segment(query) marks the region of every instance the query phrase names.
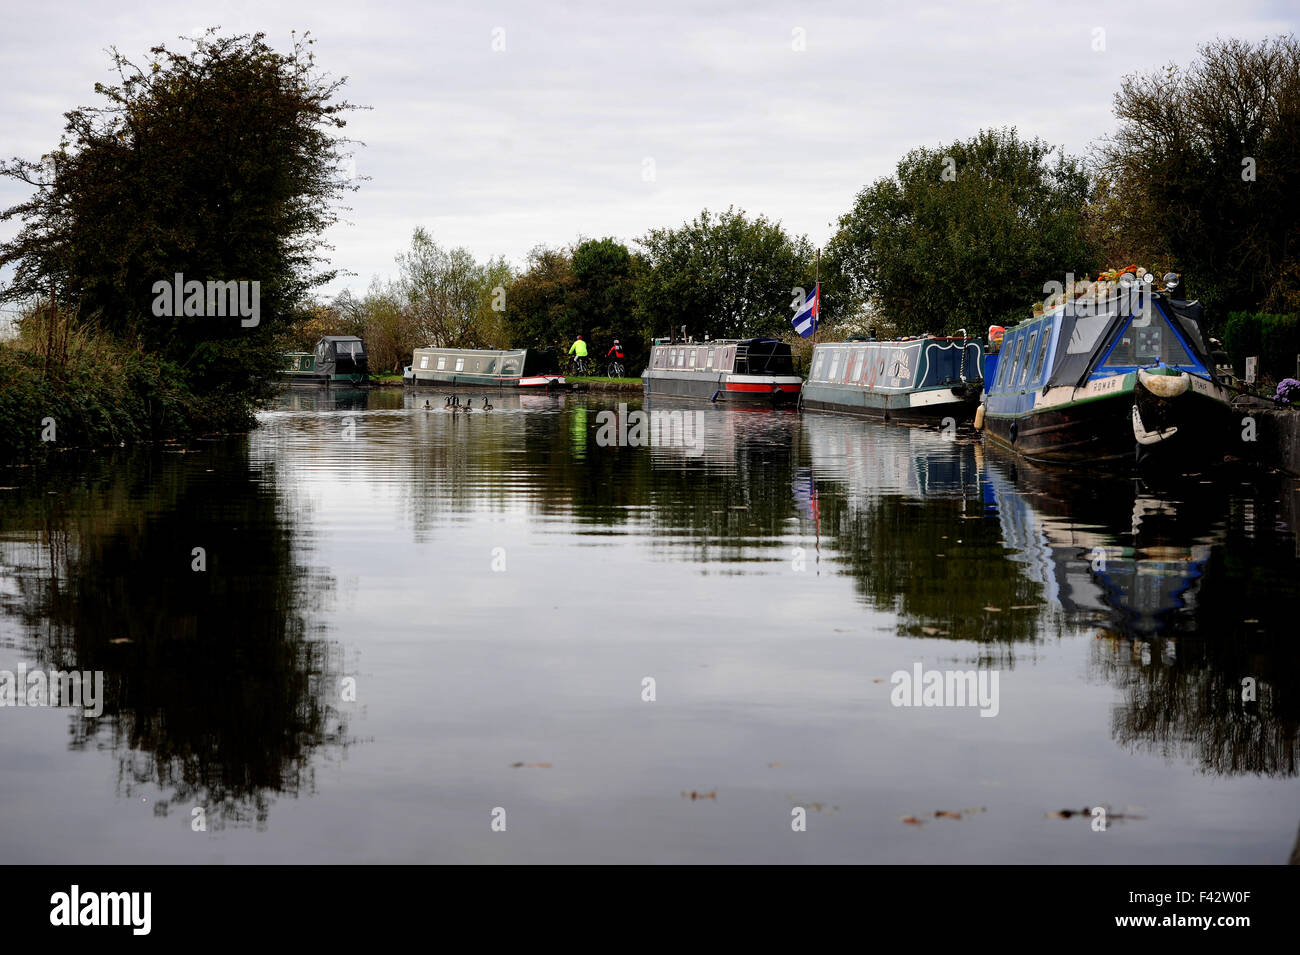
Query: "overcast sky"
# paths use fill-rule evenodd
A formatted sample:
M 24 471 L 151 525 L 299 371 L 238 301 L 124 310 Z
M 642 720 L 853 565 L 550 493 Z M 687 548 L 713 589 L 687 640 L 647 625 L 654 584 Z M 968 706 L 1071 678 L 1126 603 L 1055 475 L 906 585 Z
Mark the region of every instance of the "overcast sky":
M 0 154 L 36 158 L 57 142 L 65 109 L 94 102 L 93 83 L 109 80 L 107 46 L 140 58 L 153 45 L 219 25 L 225 33 L 263 31 L 274 46 L 288 49 L 291 30 L 311 31 L 320 68 L 348 79 L 347 98 L 373 108 L 353 115 L 348 132 L 367 144 L 357 152 L 357 173 L 371 178 L 350 199 L 349 221 L 326 236 L 335 266 L 357 274 L 331 286 L 363 288 L 374 275 L 390 277 L 414 227 L 422 224 L 444 245 L 464 245 L 481 258 L 502 254 L 519 265 L 534 245 L 610 235 L 629 242 L 652 227 L 679 224 L 706 207 L 762 213 L 820 245 L 863 185 L 889 172 L 908 149 L 970 136 L 982 127 L 1012 126 L 1079 154 L 1112 128 L 1111 100 L 1123 75 L 1193 58 L 1198 44 L 1220 35 L 1254 39 L 1295 30 L 1298 5 L 1284 2 L 1074 3 L 925 2 L 543 3 L 353 2 L 29 3 L 1 0 Z M 0 183 L 0 206 L 9 207 L 25 196 L 8 181 Z M 10 238 L 17 226 L 0 223 L 0 238 Z

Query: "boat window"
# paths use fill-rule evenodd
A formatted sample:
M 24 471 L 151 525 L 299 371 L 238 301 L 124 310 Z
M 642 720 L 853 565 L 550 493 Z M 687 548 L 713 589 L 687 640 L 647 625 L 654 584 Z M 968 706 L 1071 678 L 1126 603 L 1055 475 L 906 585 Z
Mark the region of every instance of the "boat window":
M 1046 357 L 1050 343 L 1052 326 L 1050 325 L 1044 327 L 1039 349 L 1035 362 L 1031 380 L 1036 384 L 1040 382 L 1044 367 Z
M 828 379 L 830 381 L 836 380 L 839 370 L 842 356 L 841 349 L 836 348 L 832 350 L 832 356 Z
M 706 367 L 711 368 L 713 367 L 714 357 L 715 351 L 713 348 L 709 348 L 707 355 L 707 362 Z
M 1100 314 L 1080 317 L 1076 319 L 1066 351 L 1067 354 L 1086 354 L 1091 352 L 1096 346 L 1100 337 L 1113 316 L 1109 314 Z
M 871 370 L 875 360 L 875 349 L 867 348 L 863 348 L 863 359 L 859 377 L 859 383 L 867 384 L 871 377 Z
M 1008 388 L 1014 383 L 1017 351 L 1023 345 L 1024 337 L 1023 333 L 1018 333 L 1011 343 L 1011 347 L 1004 352 L 1003 387 Z
M 456 359 L 455 371 L 461 371 L 464 369 L 465 361 L 464 357 L 460 357 Z
M 1018 379 L 1018 385 L 1022 387 L 1027 383 L 1029 369 L 1035 351 L 1035 347 L 1039 333 L 1039 329 L 1035 328 L 1029 335 L 1024 354 L 1024 360 L 1020 369 Z
M 420 369 L 427 369 L 428 367 L 429 356 L 425 355 L 426 356 L 421 356 L 420 363 Z
M 826 361 L 826 354 L 825 349 L 817 349 L 814 355 L 812 369 L 810 373 L 810 379 L 815 380 L 821 380 L 825 369 Z
M 446 363 L 447 359 L 446 356 L 438 356 L 437 370 L 444 370 L 446 367 Z
M 689 358 L 688 367 L 693 369 L 696 365 L 696 362 L 698 349 L 691 348 L 693 349 L 689 349 Z
M 1000 348 L 1000 355 L 993 387 L 1000 388 L 1004 386 L 1014 350 L 1014 336 L 1006 336 Z
M 486 367 L 484 370 L 486 374 L 494 374 L 496 367 L 496 359 L 488 359 Z
M 517 358 L 505 358 L 502 363 L 501 375 L 515 377 L 519 375 L 519 363 Z
M 1172 330 L 1163 319 L 1148 315 L 1133 318 L 1117 339 L 1103 367 L 1133 367 L 1163 362 L 1169 365 L 1192 365 L 1196 364 Z
M 685 359 L 685 349 L 677 349 L 677 356 L 676 363 L 677 367 L 684 367 Z
M 1025 340 L 1025 335 L 1021 333 L 1013 344 L 1015 349 L 1009 355 L 1010 359 L 1004 384 L 1009 388 L 1014 386 L 1019 365 L 1020 358 L 1023 353 Z

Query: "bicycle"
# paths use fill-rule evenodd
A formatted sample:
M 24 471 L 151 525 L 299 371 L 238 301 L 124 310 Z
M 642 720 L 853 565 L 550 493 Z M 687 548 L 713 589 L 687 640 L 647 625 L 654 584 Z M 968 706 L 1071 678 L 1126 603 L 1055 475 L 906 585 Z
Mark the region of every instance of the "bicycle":
M 625 377 L 625 367 L 620 360 L 615 360 L 608 363 L 606 367 L 606 376 L 612 379 L 619 379 Z
M 590 369 L 590 364 L 587 356 L 577 356 L 572 361 L 572 374 L 576 376 L 586 376 Z

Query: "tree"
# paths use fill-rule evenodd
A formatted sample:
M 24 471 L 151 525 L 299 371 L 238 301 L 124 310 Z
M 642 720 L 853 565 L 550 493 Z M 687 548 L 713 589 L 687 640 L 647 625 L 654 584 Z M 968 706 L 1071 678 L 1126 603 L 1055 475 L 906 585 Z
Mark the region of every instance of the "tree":
M 828 255 L 854 298 L 870 302 L 881 318 L 903 334 L 952 331 L 964 326 L 972 333 L 986 325 L 1027 317 L 1030 302 L 1041 297 L 1044 282 L 1072 272 L 1080 277 L 1097 265 L 1097 254 L 1086 234 L 1083 211 L 1089 198 L 1089 177 L 1082 163 L 1038 140 L 1022 141 L 1013 129 L 981 132 L 973 138 L 937 149 L 917 148 L 899 161 L 895 176 L 883 178 L 860 192 L 852 209 L 839 220 L 839 229 L 828 247 Z
M 715 216 L 706 209 L 696 219 L 676 229 L 653 229 L 637 242 L 645 249 L 646 271 L 636 293 L 641 324 L 648 335 L 665 334 L 686 325 L 689 335 L 733 338 L 755 335 L 780 335 L 790 330 L 792 291 L 797 285 L 811 294 L 814 278 L 814 252 L 806 237 L 791 238 L 780 224 L 760 216 L 750 221 L 742 210 L 731 208 Z
M 514 279 L 507 291 L 506 317 L 514 345 L 559 355 L 565 351 L 574 337 L 583 333 L 579 311 L 576 303 L 578 283 L 573 271 L 572 252 L 566 249 L 537 246 L 529 253 L 526 270 Z
M 482 266 L 465 248 L 442 249 L 421 226 L 416 228 L 408 254 L 397 256 L 401 275 L 400 286 L 405 306 L 409 309 L 420 344 L 456 348 L 504 347 L 503 335 L 504 327 L 493 304 L 502 299 L 510 276 L 509 266 L 501 258 Z
M 572 254 L 571 267 L 575 281 L 574 298 L 575 317 L 583 333 L 602 358 L 616 337 L 624 347 L 627 368 L 643 362 L 648 351 L 637 323 L 635 293 L 641 270 L 641 262 L 623 244 L 612 238 L 585 241 L 577 245 Z
M 187 55 L 156 46 L 143 68 L 113 49 L 119 84 L 94 86 L 104 104 L 70 110 L 59 147 L 36 162 L 16 159 L 0 165 L 0 173 L 35 188 L 34 196 L 0 215 L 25 222 L 17 237 L 0 245 L 0 266 L 15 264 L 14 282 L 0 293 L 0 301 L 22 301 L 51 292 L 119 340 L 139 345 L 182 368 L 196 392 L 258 394 L 280 362 L 277 330 L 308 291 L 333 279 L 334 271 L 320 271 L 319 235 L 337 220 L 335 201 L 354 186 L 341 177 L 340 164 L 347 141 L 338 134 L 352 105 L 336 99 L 343 82 L 324 79 L 315 72 L 310 38 L 297 39 L 290 54 L 275 52 L 260 34 L 220 38 L 210 29 Z M 260 283 L 258 325 L 245 327 L 237 317 L 155 315 L 155 284 L 179 274 L 187 281 Z
M 1295 290 L 1275 286 L 1300 282 L 1300 72 L 1300 44 L 1290 35 L 1254 44 L 1237 39 L 1217 40 L 1199 48 L 1199 59 L 1185 71 L 1173 64 L 1151 74 L 1126 77 L 1113 101 L 1119 129 L 1097 149 L 1097 165 L 1118 187 L 1122 201 L 1115 204 L 1109 221 L 1115 232 L 1127 232 L 1146 238 L 1154 256 L 1168 249 L 1178 270 L 1186 273 L 1188 291 L 1206 302 L 1211 316 L 1233 310 L 1258 308 L 1270 295 L 1279 303 Z

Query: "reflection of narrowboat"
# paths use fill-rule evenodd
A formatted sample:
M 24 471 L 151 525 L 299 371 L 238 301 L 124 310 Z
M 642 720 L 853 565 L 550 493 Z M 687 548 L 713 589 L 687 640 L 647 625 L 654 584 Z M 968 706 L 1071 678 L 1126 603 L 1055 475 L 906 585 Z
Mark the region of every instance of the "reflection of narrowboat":
M 778 405 L 791 403 L 798 399 L 803 380 L 794 373 L 792 352 L 789 345 L 774 339 L 754 338 L 742 340 L 715 340 L 702 343 L 656 340 L 652 347 L 649 363 L 642 375 L 645 394 L 720 401 L 732 404 Z
M 360 384 L 368 381 L 368 361 L 362 340 L 355 336 L 325 336 L 318 342 L 314 352 L 290 352 L 285 355 L 286 364 L 281 372 L 280 379 L 287 382 L 315 385 L 336 383 Z
M 1098 287 L 1092 296 L 1067 301 L 1007 331 L 999 356 L 986 366 L 983 424 L 990 439 L 1033 460 L 1058 463 L 1105 464 L 1151 458 L 1177 462 L 1177 467 L 1222 459 L 1228 432 L 1229 392 L 1216 380 L 1200 327 L 1201 304 L 1172 297 L 1172 290 L 1155 290 L 1151 282 L 1135 281 L 1104 294 Z
M 1007 547 L 1016 553 L 1030 579 L 1043 584 L 1047 598 L 1069 613 L 1103 615 L 1116 633 L 1143 637 L 1194 627 L 1195 597 L 1203 574 L 1208 570 L 1213 543 L 1222 537 L 1222 524 L 1212 505 L 1201 501 L 1166 501 L 1123 482 L 1101 489 L 1084 487 L 1081 480 L 1068 481 L 1022 463 L 1017 470 L 1013 457 L 1003 461 L 994 457 L 985 473 Z
M 545 390 L 566 387 L 566 380 L 560 375 L 540 372 L 543 360 L 538 354 L 527 349 L 499 350 L 427 347 L 414 350 L 412 364 L 405 369 L 404 378 L 405 384 L 506 389 L 520 388 Z
M 914 423 L 935 422 L 950 418 L 960 421 L 974 417 L 983 384 L 982 343 L 962 337 L 929 337 L 888 341 L 853 341 L 815 345 L 810 375 L 803 392 L 804 409 L 839 412 Z

